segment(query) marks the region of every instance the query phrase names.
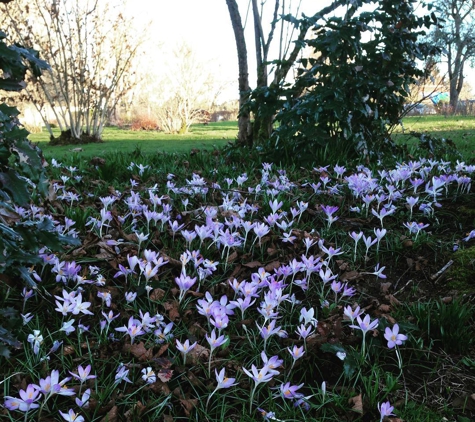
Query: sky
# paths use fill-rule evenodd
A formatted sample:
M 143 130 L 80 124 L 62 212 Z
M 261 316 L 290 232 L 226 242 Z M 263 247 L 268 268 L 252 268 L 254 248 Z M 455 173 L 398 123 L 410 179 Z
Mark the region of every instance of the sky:
M 226 0 L 131 0 L 131 13 L 139 23 L 140 27 L 146 28 L 148 39 L 146 58 L 145 63 L 156 72 L 164 71 L 167 64 L 167 58 L 171 53 L 181 42 L 185 42 L 193 48 L 200 60 L 215 73 L 225 87 L 221 98 L 223 101 L 227 99 L 238 98 L 237 80 L 238 76 L 237 55 L 233 31 L 227 7 Z M 250 12 L 246 27 L 248 54 L 251 88 L 255 83 L 255 63 L 253 46 L 251 14 Z M 312 14 L 329 4 L 331 0 L 302 0 L 302 5 L 300 10 L 308 14 Z M 238 0 L 241 15 L 244 21 L 249 0 Z M 475 71 L 467 69 L 467 77 L 466 81 L 475 87 Z M 272 8 L 273 0 L 266 0 L 268 9 Z M 299 2 L 294 0 L 294 5 Z

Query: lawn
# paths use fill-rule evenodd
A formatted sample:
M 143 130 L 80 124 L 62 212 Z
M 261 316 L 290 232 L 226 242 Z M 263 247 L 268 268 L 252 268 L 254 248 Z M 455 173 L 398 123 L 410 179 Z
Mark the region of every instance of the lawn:
M 189 133 L 181 135 L 171 135 L 157 131 L 139 131 L 125 130 L 114 127 L 106 127 L 103 135 L 104 143 L 73 146 L 48 146 L 49 135 L 45 129 L 40 133 L 30 134 L 29 138 L 33 142 L 38 144 L 47 158 L 55 157 L 61 159 L 69 156 L 73 153 L 86 158 L 97 156 L 103 157 L 109 153 L 114 153 L 120 151 L 131 151 L 138 148 L 145 154 L 188 152 L 192 149 L 203 149 L 212 150 L 223 146 L 237 137 L 237 122 L 218 122 L 207 125 L 197 124 L 192 126 Z M 59 131 L 55 130 L 55 135 L 59 135 Z
M 79 155 L 55 154 L 47 169 L 51 186 L 47 200 L 5 214 L 2 218 L 22 227 L 50 226 L 71 245 L 37 251 L 28 239 L 15 239 L 21 252 L 36 253 L 40 261 L 0 280 L 0 326 L 12 331 L 15 340 L 0 330 L 0 413 L 2 420 L 115 422 L 188 420 L 195 421 L 448 421 L 467 422 L 475 420 L 473 389 L 475 382 L 475 219 L 474 164 L 420 158 L 373 168 L 361 164 L 284 168 L 271 163 L 254 163 L 244 153 L 229 160 L 227 154 L 202 148 L 192 154 L 150 154 L 132 147 L 104 155 L 104 161 L 91 159 L 98 145 L 87 145 Z M 195 126 L 197 143 L 209 135 L 207 127 Z M 122 131 L 109 144 L 125 145 Z M 231 133 L 232 128 L 219 123 L 213 127 Z M 149 144 L 168 142 L 156 139 Z
M 395 132 L 395 138 L 398 143 L 406 143 L 411 147 L 417 145 L 418 140 L 410 136 L 410 132 L 427 133 L 435 137 L 449 139 L 455 142 L 460 153 L 467 159 L 473 159 L 475 156 L 475 116 L 454 116 L 428 115 L 422 116 L 414 116 L 403 118 L 403 126 L 398 128 Z
M 138 148 L 145 154 L 155 154 L 161 152 L 187 152 L 193 149 L 213 150 L 235 140 L 237 135 L 237 122 L 214 122 L 207 125 L 197 124 L 192 126 L 189 133 L 182 135 L 171 135 L 156 131 L 139 131 L 123 130 L 116 127 L 107 127 L 104 132 L 104 143 L 74 146 L 57 146 L 53 147 L 48 145 L 49 135 L 44 129 L 42 133 L 29 135 L 30 140 L 40 146 L 47 158 L 55 157 L 58 159 L 68 157 L 72 153 L 87 158 L 98 156 L 102 157 L 108 153 L 120 151 L 127 152 Z M 475 156 L 475 117 L 467 116 L 449 116 L 430 115 L 406 117 L 403 121 L 403 126 L 396 129 L 394 137 L 398 144 L 407 144 L 412 153 L 418 144 L 418 140 L 411 136 L 409 132 L 427 133 L 437 137 L 450 139 L 454 141 L 463 157 L 468 160 Z M 56 129 L 55 134 L 59 133 Z

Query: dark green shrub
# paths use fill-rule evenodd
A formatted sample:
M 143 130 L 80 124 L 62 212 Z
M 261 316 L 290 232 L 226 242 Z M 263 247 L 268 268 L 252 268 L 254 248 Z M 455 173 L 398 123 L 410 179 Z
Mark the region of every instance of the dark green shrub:
M 41 152 L 27 141 L 28 131 L 21 126 L 18 119 L 19 111 L 3 102 L 0 106 L 0 273 L 7 273 L 12 276 L 20 291 L 23 286 L 18 277 L 31 287 L 36 287 L 36 283 L 31 277 L 27 267 L 39 261 L 38 252 L 41 247 L 46 246 L 57 251 L 62 248 L 62 240 L 77 244 L 77 240 L 59 236 L 54 229 L 54 223 L 48 218 L 31 218 L 22 216 L 16 211 L 15 206 L 27 206 L 35 198 L 40 198 L 47 194 L 48 186 L 44 170 Z M 6 33 L 0 32 L 0 68 L 2 72 L 0 79 L 0 89 L 8 91 L 19 91 L 24 88 L 24 80 L 28 68 L 34 75 L 39 76 L 42 69 L 47 68 L 47 64 L 39 59 L 36 51 L 16 45 L 5 44 Z M 0 309 L 0 355 L 8 356 L 7 346 L 15 346 L 18 342 L 10 330 L 19 324 L 11 323 L 16 314 L 12 309 Z M 10 288 L 0 283 L 0 291 L 5 291 Z
M 301 66 L 295 84 L 280 87 L 262 88 L 252 94 L 251 110 L 269 114 L 275 112 L 276 130 L 263 150 L 280 160 L 314 161 L 315 154 L 331 157 L 337 153 L 341 158 L 379 156 L 390 151 L 394 147 L 390 136 L 391 130 L 400 122 L 409 88 L 425 72 L 417 68 L 416 62 L 435 52 L 435 48 L 418 40 L 420 36 L 425 34 L 424 29 L 436 23 L 435 15 L 420 17 L 414 13 L 415 0 L 401 2 L 364 0 L 350 3 L 346 15 L 333 17 L 323 22 L 312 22 L 314 37 L 304 41 L 314 52 L 314 57 L 301 60 Z M 360 11 L 364 3 L 374 5 L 374 11 Z

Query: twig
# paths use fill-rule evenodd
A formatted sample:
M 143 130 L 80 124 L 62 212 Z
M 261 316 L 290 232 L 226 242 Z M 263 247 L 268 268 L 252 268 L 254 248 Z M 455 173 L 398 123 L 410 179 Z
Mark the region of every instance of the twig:
M 398 279 L 395 284 L 394 286 L 394 290 L 396 290 L 398 286 L 398 285 L 402 278 L 412 267 L 412 266 L 413 265 L 409 266 L 408 267 Z M 404 285 L 403 289 L 405 287 Z
M 394 297 L 397 294 L 402 292 L 409 284 L 413 282 L 412 278 L 411 280 L 408 281 L 402 288 L 395 292 L 394 293 Z
M 447 264 L 442 267 L 438 272 L 430 277 L 431 280 L 434 281 L 440 277 L 443 273 L 447 271 L 454 262 L 453 260 L 449 260 Z

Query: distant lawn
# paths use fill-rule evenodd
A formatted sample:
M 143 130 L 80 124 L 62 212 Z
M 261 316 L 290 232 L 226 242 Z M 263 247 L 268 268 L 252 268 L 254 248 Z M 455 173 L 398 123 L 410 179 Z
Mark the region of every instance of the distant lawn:
M 104 130 L 104 142 L 99 144 L 90 144 L 74 146 L 48 146 L 49 135 L 44 129 L 42 133 L 30 135 L 31 141 L 38 144 L 47 158 L 53 157 L 60 159 L 76 154 L 86 158 L 96 156 L 103 156 L 109 153 L 122 152 L 130 152 L 137 148 L 146 154 L 155 154 L 159 152 L 176 153 L 185 153 L 193 149 L 202 149 L 211 150 L 215 148 L 219 148 L 236 139 L 238 129 L 237 122 L 215 122 L 208 125 L 197 124 L 192 126 L 189 133 L 182 135 L 173 135 L 155 131 L 135 131 L 120 129 L 116 127 L 109 127 Z M 469 116 L 456 116 L 426 115 L 406 117 L 403 121 L 403 128 L 397 128 L 394 137 L 397 143 L 407 143 L 410 148 L 415 148 L 418 140 L 408 135 L 411 131 L 426 132 L 434 136 L 453 140 L 465 159 L 475 158 L 475 117 Z M 81 152 L 72 152 L 76 148 L 82 148 Z
M 398 143 L 407 143 L 409 147 L 417 145 L 417 139 L 408 135 L 412 131 L 424 133 L 425 132 L 433 136 L 452 140 L 456 143 L 458 149 L 466 159 L 473 159 L 475 156 L 475 116 L 451 116 L 445 117 L 442 115 L 425 115 L 423 116 L 414 116 L 403 118 L 403 128 L 398 128 L 395 133 L 395 138 Z
M 37 143 L 43 151 L 46 158 L 54 157 L 59 160 L 72 154 L 78 154 L 84 157 L 103 156 L 109 153 L 122 152 L 129 152 L 137 148 L 146 154 L 154 154 L 160 152 L 174 153 L 187 152 L 193 149 L 205 149 L 210 150 L 221 147 L 236 138 L 238 130 L 237 122 L 218 122 L 207 125 L 197 124 L 192 126 L 189 133 L 182 135 L 173 135 L 156 131 L 136 131 L 120 129 L 116 127 L 106 127 L 103 134 L 104 143 L 63 146 L 49 146 L 49 134 L 44 128 L 42 133 L 30 134 L 29 138 L 32 142 Z M 72 152 L 77 148 L 83 149 L 79 152 Z M 59 135 L 59 130 L 55 129 L 55 135 Z

